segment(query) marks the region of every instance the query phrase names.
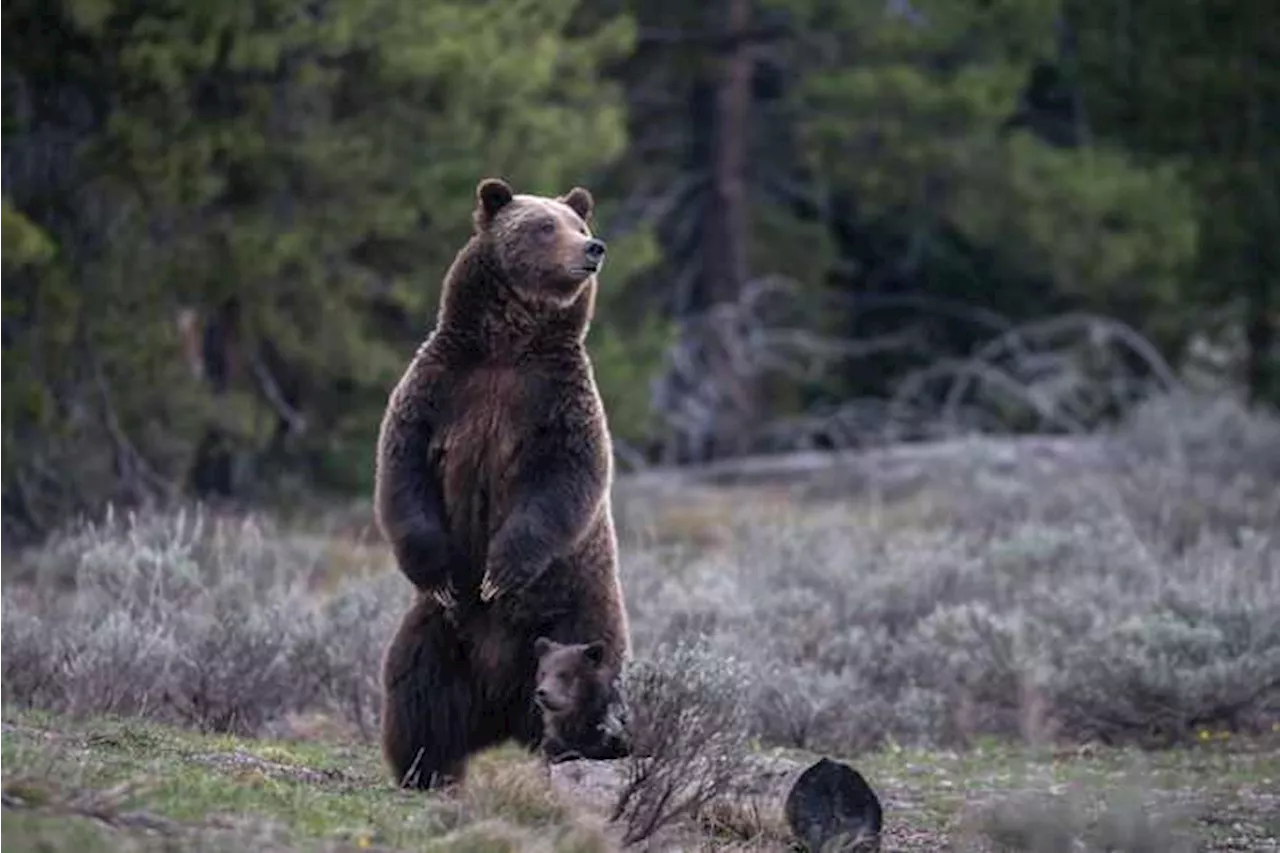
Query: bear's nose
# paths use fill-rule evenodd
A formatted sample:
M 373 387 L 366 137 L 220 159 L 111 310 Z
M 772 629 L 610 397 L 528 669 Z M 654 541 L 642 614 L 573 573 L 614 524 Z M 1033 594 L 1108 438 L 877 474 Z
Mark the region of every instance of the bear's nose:
M 545 701 L 548 697 L 548 691 L 542 687 L 538 687 L 535 692 L 535 697 L 540 701 Z
M 599 239 L 593 238 L 587 242 L 585 251 L 587 258 L 593 261 L 598 261 L 605 255 L 606 247 L 605 242 Z

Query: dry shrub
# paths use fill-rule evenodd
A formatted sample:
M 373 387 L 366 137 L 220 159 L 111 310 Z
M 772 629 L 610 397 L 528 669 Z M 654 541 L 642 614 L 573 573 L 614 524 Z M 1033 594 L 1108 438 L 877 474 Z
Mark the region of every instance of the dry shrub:
M 1065 444 L 1053 459 L 1019 460 L 1015 443 L 960 445 L 939 474 L 944 447 L 922 453 L 910 479 L 920 487 L 898 499 L 874 498 L 727 516 L 714 548 L 700 548 L 624 531 L 623 572 L 635 648 L 649 662 L 637 670 L 637 710 L 717 694 L 718 655 L 736 655 L 752 674 L 736 707 L 763 741 L 849 754 L 887 740 L 922 746 L 962 744 L 975 734 L 1171 741 L 1203 728 L 1252 730 L 1280 721 L 1280 503 L 1280 423 L 1227 401 L 1203 402 L 1184 397 L 1152 402 L 1107 440 L 1106 464 L 1098 465 L 1096 441 L 1087 465 Z M 333 540 L 279 529 L 263 518 L 220 520 L 198 511 L 173 510 L 75 528 L 5 565 L 2 677 L 5 701 L 67 712 L 132 714 L 204 728 L 250 733 L 295 714 L 328 714 L 371 736 L 377 724 L 379 657 L 412 593 L 382 548 L 378 567 L 356 562 L 332 584 Z M 705 662 L 673 672 L 662 645 L 684 636 L 706 639 Z M 618 502 L 631 526 L 660 515 L 625 497 Z M 713 701 L 699 712 L 725 723 L 735 739 L 739 717 L 722 718 Z M 641 825 L 653 816 L 637 793 L 630 808 Z
M 377 654 L 402 604 L 403 593 L 391 575 L 346 579 L 329 598 L 314 595 L 316 549 L 285 537 L 258 520 L 216 521 L 197 510 L 107 520 L 66 533 L 32 557 L 34 586 L 3 598 L 4 687 L 6 701 L 79 715 L 109 713 L 147 717 L 208 730 L 254 733 L 266 723 L 291 713 L 319 709 L 336 712 L 368 731 L 377 714 Z
M 961 745 L 977 734 L 1168 743 L 1207 727 L 1244 731 L 1265 729 L 1280 718 L 1280 529 L 1280 493 L 1271 474 L 1280 456 L 1280 422 L 1224 404 L 1209 427 L 1192 420 L 1179 431 L 1174 414 L 1157 417 L 1163 437 L 1145 435 L 1140 416 L 1107 445 L 1110 465 L 1078 462 L 1064 444 L 1062 458 L 979 465 L 955 465 L 897 505 L 872 498 L 846 504 L 801 507 L 767 520 L 733 523 L 720 550 L 700 553 L 652 549 L 629 552 L 623 566 L 638 647 L 675 632 L 703 635 L 715 648 L 744 655 L 754 672 L 753 726 L 763 741 L 849 754 L 892 739 L 919 746 Z M 1239 447 L 1196 452 L 1213 430 L 1238 438 Z M 916 524 L 903 516 L 904 507 L 922 508 Z
M 634 844 L 649 838 L 665 826 L 697 812 L 727 791 L 743 766 L 747 749 L 746 673 L 734 660 L 716 656 L 700 645 L 677 641 L 648 658 L 634 660 L 624 674 L 623 685 L 633 755 L 623 773 L 623 782 L 610 817 L 624 827 L 623 843 Z
M 1260 410 L 1252 409 L 1240 400 L 1228 395 L 1207 396 L 1187 393 L 1151 397 L 1132 409 L 1115 433 L 1131 458 L 1164 466 L 1175 471 L 1187 471 L 1206 476 L 1221 483 L 1244 478 L 1263 488 L 1280 480 L 1280 421 Z

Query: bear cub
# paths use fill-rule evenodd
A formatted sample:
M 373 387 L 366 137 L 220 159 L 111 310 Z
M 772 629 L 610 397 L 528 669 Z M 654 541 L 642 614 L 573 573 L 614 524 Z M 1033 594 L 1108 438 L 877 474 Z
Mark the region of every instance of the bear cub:
M 631 753 L 624 732 L 611 730 L 610 712 L 620 707 L 620 694 L 604 660 L 604 644 L 600 641 L 572 644 L 559 643 L 541 635 L 535 642 L 534 649 L 538 661 L 534 701 L 542 716 L 544 733 L 541 748 L 549 763 L 558 763 L 579 758 L 603 760 L 625 757 Z

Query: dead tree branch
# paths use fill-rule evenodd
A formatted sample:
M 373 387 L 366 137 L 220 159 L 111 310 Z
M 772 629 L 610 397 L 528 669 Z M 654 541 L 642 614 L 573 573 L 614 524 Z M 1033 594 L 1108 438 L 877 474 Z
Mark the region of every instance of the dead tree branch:
M 810 431 L 818 418 L 771 417 L 757 410 L 753 400 L 735 392 L 742 388 L 758 388 L 769 380 L 814 381 L 838 367 L 874 354 L 896 351 L 922 351 L 925 344 L 914 328 L 868 340 L 849 340 L 821 331 L 825 318 L 830 316 L 834 305 L 823 295 L 799 293 L 798 283 L 782 277 L 764 277 L 747 282 L 736 301 L 721 303 L 683 322 L 677 344 L 668 351 L 666 371 L 654 384 L 653 401 L 667 430 L 666 463 L 688 456 L 697 462 L 708 459 L 722 429 L 730 429 L 746 438 L 747 446 L 764 445 L 794 449 L 814 443 Z
M 1127 410 L 1154 391 L 1169 393 L 1180 391 L 1184 385 L 1152 344 L 1127 325 L 1113 319 L 1085 314 L 1068 314 L 1010 329 L 987 343 L 968 358 L 944 360 L 907 376 L 892 399 L 889 429 L 895 432 L 918 421 L 921 412 L 928 412 L 944 434 L 972 431 L 975 425 L 1034 428 L 1039 431 L 1082 433 L 1094 427 L 1101 419 Z

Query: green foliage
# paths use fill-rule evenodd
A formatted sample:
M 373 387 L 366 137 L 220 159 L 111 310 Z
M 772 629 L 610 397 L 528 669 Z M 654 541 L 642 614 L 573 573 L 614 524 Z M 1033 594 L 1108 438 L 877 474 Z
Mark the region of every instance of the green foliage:
M 296 370 L 351 387 L 359 395 L 324 393 L 313 405 L 330 454 L 349 442 L 367 448 L 376 420 L 376 404 L 403 366 L 405 352 L 373 338 L 351 311 L 380 289 L 412 316 L 425 317 L 434 309 L 437 278 L 467 234 L 475 177 L 499 172 L 533 193 L 565 190 L 583 170 L 615 156 L 622 146 L 619 105 L 608 87 L 595 86 L 593 64 L 628 46 L 625 19 L 575 43 L 559 35 L 576 4 L 560 1 L 512 4 L 501 9 L 453 3 L 383 5 L 352 2 L 318 22 L 279 7 L 279 20 L 263 20 L 235 42 L 222 74 L 244 72 L 247 78 L 229 97 L 247 105 L 227 122 L 190 114 L 188 92 L 166 86 L 170 67 L 186 65 L 176 56 L 160 63 L 146 42 L 137 46 L 137 64 L 168 97 L 140 117 L 146 134 L 124 130 L 133 161 L 157 161 L 167 168 L 157 182 L 182 209 L 213 201 L 226 211 L 200 230 L 198 251 L 209 252 L 206 262 L 185 253 L 174 279 L 203 267 L 206 298 L 230 288 L 249 297 L 249 319 Z M 205 52 L 204 28 L 237 27 L 236 16 L 225 22 L 181 19 L 164 40 L 211 69 L 218 60 Z M 340 476 L 352 486 L 368 482 L 367 463 Z M 252 191 L 250 198 L 228 200 L 236 174 Z M 277 78 L 264 86 L 252 78 L 255 70 Z M 163 156 L 145 141 L 166 141 Z M 196 179 L 184 193 L 182 173 Z M 173 137 L 188 143 L 174 152 Z
M 798 94 L 807 111 L 802 126 L 814 164 L 827 180 L 853 185 L 861 192 L 860 201 L 874 208 L 934 208 L 940 194 L 982 158 L 996 156 L 990 144 L 1000 123 L 1007 117 L 1023 83 L 1026 62 L 1047 46 L 1055 3 L 998 4 L 986 13 L 941 2 L 913 3 L 910 17 L 882 6 L 828 4 L 815 0 L 780 1 L 800 20 L 806 37 L 799 41 L 810 64 Z
M 3 314 L 6 325 L 21 323 L 24 317 L 36 317 L 41 324 L 38 332 L 51 346 L 70 346 L 70 328 L 59 321 L 63 312 L 74 310 L 77 300 L 56 274 L 58 268 L 50 266 L 56 260 L 57 246 L 47 233 L 5 199 L 0 214 L 3 227 L 3 267 L 7 279 L 20 271 L 45 268 L 45 286 L 34 292 L 15 292 L 15 288 L 7 284 L 3 296 Z M 4 413 L 6 427 L 12 422 L 25 422 L 37 430 L 55 429 L 53 403 L 49 390 L 31 376 L 23 349 L 6 347 L 8 357 L 2 370 L 6 391 Z M 7 428 L 4 432 L 3 479 L 7 489 L 23 448 L 17 436 Z
M 6 272 L 30 264 L 38 264 L 48 261 L 55 255 L 56 246 L 46 233 L 13 207 L 7 198 L 0 207 L 0 226 L 3 236 L 3 261 Z
M 33 98 L 56 87 L 108 105 L 67 162 L 66 187 L 22 175 L 4 219 L 6 262 L 45 258 L 58 246 L 62 266 L 29 269 L 20 300 L 23 311 L 42 315 L 21 329 L 10 353 L 34 386 L 19 395 L 92 449 L 96 424 L 67 425 L 67 407 L 84 394 L 86 361 L 92 359 L 121 431 L 162 482 L 181 478 L 216 408 L 219 428 L 250 458 L 271 444 L 279 412 L 260 380 L 263 369 L 310 427 L 291 444 L 295 464 L 310 457 L 322 483 L 367 489 L 371 476 L 370 448 L 388 390 L 433 318 L 440 276 L 469 231 L 474 187 L 480 176 L 497 173 L 530 193 L 561 193 L 622 152 L 626 142 L 620 94 L 599 76 L 599 65 L 630 50 L 635 28 L 627 17 L 611 17 L 591 32 L 566 35 L 578 0 L 528 0 L 511 4 L 346 0 L 311 9 L 286 2 L 153 5 L 97 0 L 59 7 L 69 47 L 33 26 L 44 5 L 29 3 L 6 9 L 6 27 L 41 34 L 4 58 Z M 216 401 L 184 365 L 174 319 L 186 307 L 206 322 L 233 300 L 239 310 L 234 345 L 232 387 Z M 6 114 L 19 153 L 34 149 L 47 128 L 36 112 Z M 68 471 L 61 477 L 95 506 L 110 473 Z M 29 407 L 5 408 L 6 442 L 35 441 Z M 41 63 L 56 46 L 63 61 L 51 77 Z M 85 208 L 60 217 L 47 211 L 79 202 Z
M 673 340 L 673 330 L 670 323 L 652 311 L 631 312 L 627 303 L 627 284 L 649 272 L 660 259 L 660 250 L 650 230 L 640 230 L 609 240 L 608 260 L 601 274 L 596 307 L 597 319 L 592 325 L 588 339 L 597 381 L 615 441 L 640 444 L 650 435 L 655 416 L 650 406 L 649 380 L 660 367 L 664 353 Z M 598 215 L 597 233 L 607 233 L 610 219 L 607 202 Z
M 1009 2 L 973 7 L 939 2 L 911 3 L 909 13 L 877 5 L 784 2 L 813 32 L 806 41 L 809 70 L 797 94 L 806 112 L 802 125 L 812 165 L 835 188 L 852 191 L 866 215 L 894 214 L 927 231 L 954 230 L 976 245 L 987 247 L 1025 275 L 1046 277 L 1060 292 L 1084 298 L 1091 306 L 1159 324 L 1157 309 L 1172 310 L 1195 257 L 1195 209 L 1181 173 L 1170 166 L 1146 167 L 1120 150 L 1098 147 L 1056 148 L 1008 126 L 1032 63 L 1054 57 L 1057 2 Z
M 4 378 L 11 395 L 3 416 L 5 522 L 40 531 L 70 514 L 178 491 L 213 459 L 206 442 L 228 446 L 236 494 L 252 499 L 290 488 L 368 492 L 373 439 L 389 389 L 433 321 L 441 275 L 468 232 L 476 180 L 499 174 L 526 191 L 551 195 L 583 183 L 598 197 L 598 232 L 612 243 L 591 338 L 599 382 L 620 441 L 642 447 L 667 434 L 648 392 L 674 336 L 670 315 L 733 296 L 735 247 L 745 249 L 748 278 L 781 276 L 797 283 L 796 341 L 887 342 L 808 372 L 760 379 L 762 431 L 778 435 L 777 420 L 876 404 L 909 374 L 970 352 L 1014 323 L 1066 311 L 1118 316 L 1175 364 L 1184 345 L 1217 332 L 1235 349 L 1222 373 L 1270 400 L 1280 391 L 1275 234 L 1280 227 L 1280 164 L 1272 105 L 1280 100 L 1280 77 L 1268 63 L 1280 24 L 1273 4 L 1139 1 L 1121 6 L 1024 0 L 962 5 L 938 0 L 869 4 L 806 0 L 752 2 L 745 46 L 720 32 L 731 6 L 584 0 L 254 2 L 16 1 L 5 6 Z M 715 160 L 741 132 L 746 165 L 740 210 Z M 750 97 L 726 111 L 727 80 L 750 75 Z
M 1185 171 L 1170 163 L 1142 169 L 1121 149 L 1099 146 L 1055 150 L 1021 133 L 1003 140 L 983 169 L 970 170 L 967 180 L 957 184 L 953 197 L 957 229 L 983 245 L 997 244 L 1022 269 L 1045 271 L 1060 289 L 1140 323 L 1148 333 L 1160 331 L 1164 319 L 1179 312 L 1189 271 L 1195 262 L 1197 245 L 1196 198 L 1184 179 Z
M 1119 7 L 1106 4 L 1074 4 L 1069 17 L 1079 34 L 1078 80 L 1098 133 L 1149 159 L 1177 158 L 1192 165 L 1186 176 L 1196 192 L 1196 216 L 1200 223 L 1197 276 L 1183 299 L 1191 307 L 1227 308 L 1236 327 L 1249 329 L 1251 366 L 1245 379 L 1255 399 L 1280 402 L 1280 260 L 1274 235 L 1280 230 L 1280 129 L 1274 106 L 1280 102 L 1280 71 L 1273 59 L 1280 48 L 1280 7 L 1264 1 L 1223 4 L 1199 0 L 1179 0 L 1169 3 L 1141 0 Z
M 675 338 L 671 325 L 653 315 L 647 315 L 635 329 L 620 324 L 607 326 L 599 325 L 591 340 L 592 354 L 597 380 L 615 441 L 641 443 L 652 434 L 655 417 L 650 405 L 649 379 L 660 366 L 664 354 Z

